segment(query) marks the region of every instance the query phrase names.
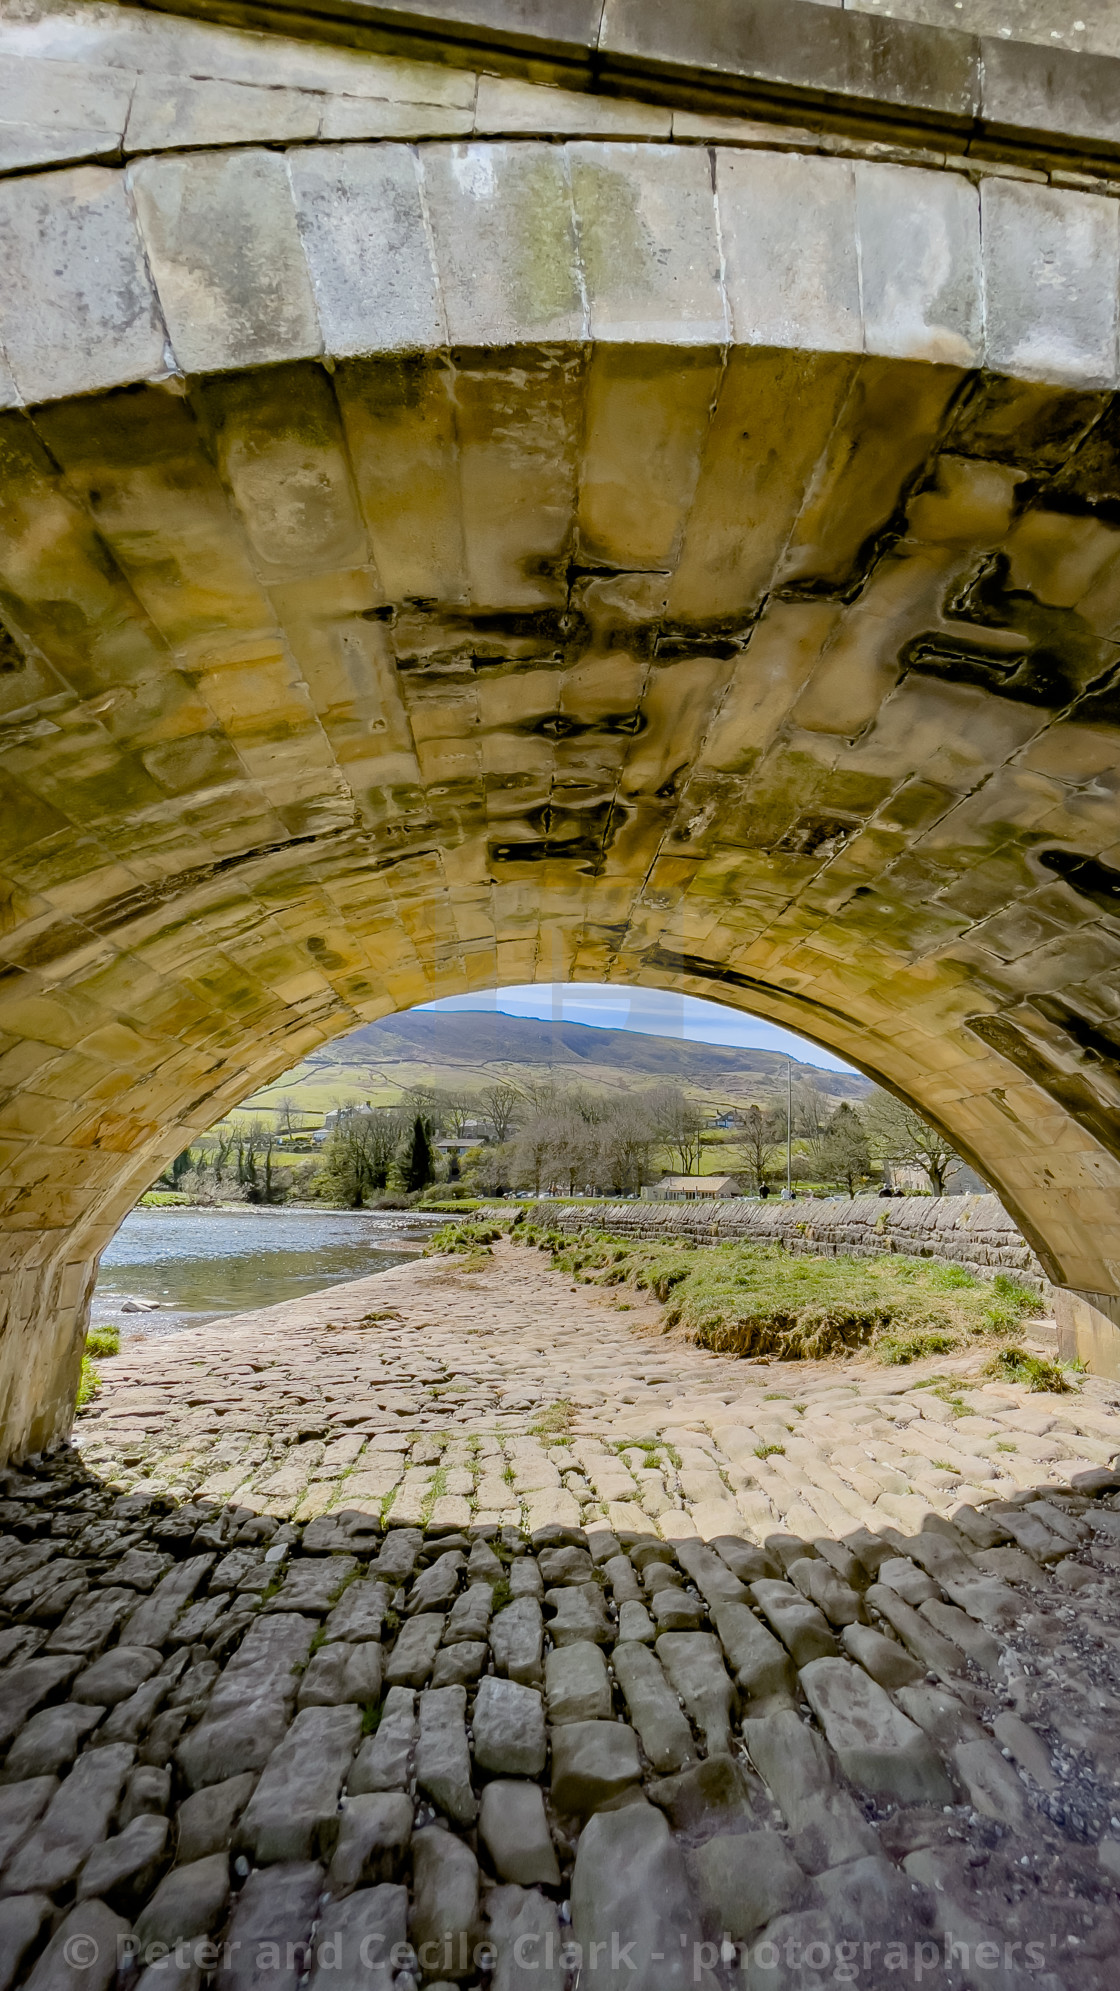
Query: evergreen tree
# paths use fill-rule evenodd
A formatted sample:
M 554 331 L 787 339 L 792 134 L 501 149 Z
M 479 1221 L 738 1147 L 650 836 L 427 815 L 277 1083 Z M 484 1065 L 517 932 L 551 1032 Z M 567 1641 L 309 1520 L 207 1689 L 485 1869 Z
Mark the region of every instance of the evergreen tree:
M 405 1174 L 405 1187 L 407 1192 L 412 1193 L 422 1190 L 433 1181 L 435 1174 L 434 1161 L 428 1131 L 422 1116 L 418 1112 L 414 1121 L 410 1152 Z

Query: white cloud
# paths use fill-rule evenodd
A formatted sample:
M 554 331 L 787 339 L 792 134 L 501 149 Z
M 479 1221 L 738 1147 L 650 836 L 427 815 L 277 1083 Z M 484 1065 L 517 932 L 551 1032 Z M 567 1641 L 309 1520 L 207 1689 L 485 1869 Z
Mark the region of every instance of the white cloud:
M 628 1030 L 686 1041 L 787 1053 L 804 1062 L 827 1070 L 846 1071 L 853 1069 L 837 1057 L 787 1030 L 732 1008 L 671 991 L 600 984 L 540 983 L 503 988 L 489 993 L 451 997 L 418 1006 L 427 1011 L 497 1011 L 505 1014 Z

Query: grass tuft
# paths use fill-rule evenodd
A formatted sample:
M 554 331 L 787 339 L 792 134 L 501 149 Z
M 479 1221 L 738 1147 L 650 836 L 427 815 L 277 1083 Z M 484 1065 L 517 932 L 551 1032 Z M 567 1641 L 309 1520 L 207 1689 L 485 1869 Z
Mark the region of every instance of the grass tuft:
M 1017 1346 L 1005 1346 L 986 1365 L 985 1373 L 1001 1379 L 1027 1386 L 1032 1392 L 1071 1393 L 1071 1385 L 1061 1367 L 1047 1358 L 1034 1355 Z
M 87 1356 L 97 1358 L 112 1358 L 120 1353 L 120 1330 L 116 1325 L 106 1324 L 101 1326 L 90 1327 L 86 1337 L 85 1348 Z
M 494 1223 L 453 1222 L 443 1225 L 433 1232 L 422 1255 L 462 1254 L 472 1258 L 492 1257 L 490 1248 L 493 1242 L 503 1235 L 503 1227 Z
M 575 1415 L 575 1407 L 568 1398 L 555 1400 L 540 1410 L 528 1427 L 531 1435 L 555 1443 L 570 1443 L 572 1427 Z
M 89 1405 L 101 1390 L 101 1380 L 98 1370 L 88 1355 L 82 1354 L 80 1376 L 75 1408 L 80 1411 Z
M 956 1334 L 946 1331 L 934 1331 L 901 1336 L 883 1334 L 876 1344 L 876 1354 L 886 1365 L 904 1365 L 955 1349 L 959 1344 Z

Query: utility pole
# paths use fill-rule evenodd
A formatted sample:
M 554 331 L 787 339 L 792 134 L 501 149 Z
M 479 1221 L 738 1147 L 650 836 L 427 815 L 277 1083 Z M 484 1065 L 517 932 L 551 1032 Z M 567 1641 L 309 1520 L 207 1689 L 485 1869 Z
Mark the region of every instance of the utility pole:
M 792 1200 L 792 1059 L 787 1053 L 787 1199 Z

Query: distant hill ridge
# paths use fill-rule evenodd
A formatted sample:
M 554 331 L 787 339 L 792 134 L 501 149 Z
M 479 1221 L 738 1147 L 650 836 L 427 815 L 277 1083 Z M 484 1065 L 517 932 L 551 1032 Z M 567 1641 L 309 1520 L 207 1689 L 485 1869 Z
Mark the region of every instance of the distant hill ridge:
M 370 1064 L 383 1071 L 396 1064 L 462 1067 L 464 1083 L 469 1073 L 494 1078 L 498 1065 L 557 1068 L 576 1083 L 582 1069 L 607 1068 L 639 1078 L 713 1086 L 757 1076 L 772 1086 L 787 1073 L 785 1054 L 755 1049 L 717 1046 L 580 1023 L 522 1018 L 495 1012 L 413 1012 L 383 1018 L 321 1048 L 309 1057 L 303 1069 Z M 870 1091 L 870 1083 L 861 1076 L 828 1071 L 794 1060 L 794 1079 L 816 1081 L 824 1093 L 837 1098 L 860 1098 Z

